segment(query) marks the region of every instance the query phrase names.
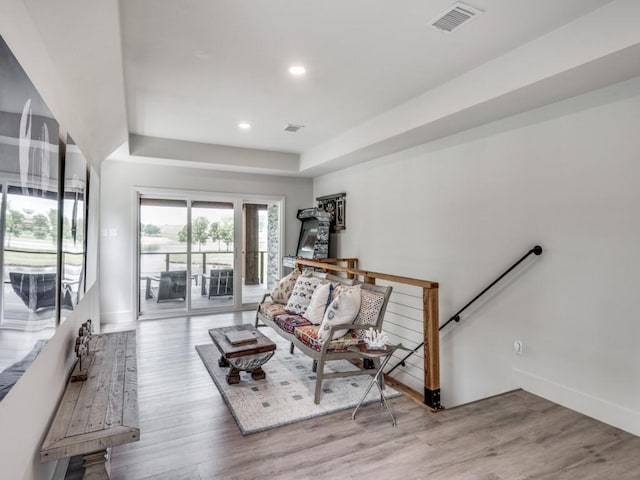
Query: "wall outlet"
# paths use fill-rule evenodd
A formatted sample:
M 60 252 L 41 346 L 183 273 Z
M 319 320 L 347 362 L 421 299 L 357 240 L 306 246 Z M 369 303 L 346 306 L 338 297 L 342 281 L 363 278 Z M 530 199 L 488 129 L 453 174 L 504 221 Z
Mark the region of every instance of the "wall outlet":
M 523 345 L 522 341 L 518 340 L 514 340 L 513 345 L 513 349 L 516 355 L 523 355 Z

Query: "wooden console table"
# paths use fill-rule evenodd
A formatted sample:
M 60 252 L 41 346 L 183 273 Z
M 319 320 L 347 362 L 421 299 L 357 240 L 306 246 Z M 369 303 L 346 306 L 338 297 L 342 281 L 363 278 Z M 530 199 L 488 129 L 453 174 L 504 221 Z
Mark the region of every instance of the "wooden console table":
M 88 361 L 92 362 L 89 368 L 87 380 L 68 383 L 40 452 L 42 462 L 83 454 L 85 472 L 83 479 L 99 480 L 108 479 L 107 448 L 139 440 L 139 424 L 137 391 L 136 330 L 127 331 L 96 335 L 91 338 Z

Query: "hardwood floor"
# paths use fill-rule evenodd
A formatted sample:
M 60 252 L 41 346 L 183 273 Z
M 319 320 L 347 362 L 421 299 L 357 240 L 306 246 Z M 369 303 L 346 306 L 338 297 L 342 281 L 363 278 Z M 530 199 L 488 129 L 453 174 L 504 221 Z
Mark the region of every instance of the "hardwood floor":
M 138 442 L 114 448 L 111 457 L 111 478 L 115 480 L 280 479 L 427 479 L 431 480 L 610 479 L 640 479 L 640 438 L 626 433 L 522 391 L 517 391 L 436 414 L 403 397 L 391 401 L 399 424 L 394 429 L 387 414 L 376 405 L 362 408 L 356 421 L 350 419 L 350 410 L 243 437 L 195 351 L 195 345 L 211 342 L 206 329 L 253 321 L 254 312 L 210 316 L 144 321 L 138 324 L 138 380 L 141 438 Z M 117 325 L 103 325 L 103 332 L 125 329 Z

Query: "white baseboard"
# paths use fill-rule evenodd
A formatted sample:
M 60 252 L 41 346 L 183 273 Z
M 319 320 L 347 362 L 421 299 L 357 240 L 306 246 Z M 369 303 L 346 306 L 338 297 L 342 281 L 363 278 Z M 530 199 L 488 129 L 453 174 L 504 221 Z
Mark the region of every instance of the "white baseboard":
M 611 402 L 568 387 L 519 369 L 513 368 L 512 373 L 514 384 L 526 391 L 532 393 L 583 414 L 640 437 L 640 412 L 615 404 Z
M 132 311 L 120 311 L 116 312 L 101 312 L 100 317 L 100 323 L 113 323 L 118 321 L 129 321 L 134 322 L 136 321 L 136 317 Z

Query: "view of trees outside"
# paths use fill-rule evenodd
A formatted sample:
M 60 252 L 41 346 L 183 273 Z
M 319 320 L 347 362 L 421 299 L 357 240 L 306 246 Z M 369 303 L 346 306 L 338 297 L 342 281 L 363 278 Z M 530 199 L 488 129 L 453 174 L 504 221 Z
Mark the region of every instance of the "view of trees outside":
M 147 205 L 143 203 L 140 208 L 141 276 L 157 273 L 166 270 L 167 254 L 169 254 L 170 270 L 186 269 L 187 237 L 187 206 L 166 205 Z M 233 209 L 199 208 L 193 207 L 192 212 L 192 253 L 207 253 L 206 260 L 208 266 L 233 266 L 234 240 Z M 202 271 L 201 256 L 195 255 L 199 264 L 192 264 L 193 271 Z
M 3 285 L 4 305 L 2 322 L 17 325 L 29 318 L 31 327 L 46 328 L 52 326 L 56 313 L 54 308 L 40 309 L 37 313 L 37 321 L 32 321 L 36 313 L 15 293 L 10 277 L 10 273 L 38 273 L 55 274 L 57 265 L 57 209 L 58 205 L 56 200 L 12 192 L 8 192 L 5 209 Z
M 49 199 L 8 193 L 7 198 L 5 237 L 5 276 L 8 276 L 8 272 L 18 269 L 28 271 L 48 271 L 55 272 L 56 265 L 57 209 L 57 201 Z
M 141 272 L 153 273 L 165 270 L 165 254 L 169 253 L 172 269 L 186 268 L 187 216 L 186 206 L 163 206 L 142 204 L 140 208 L 141 252 L 143 256 Z M 220 255 L 207 256 L 207 263 L 233 266 L 234 238 L 233 209 L 198 208 L 194 207 L 192 211 L 192 253 L 201 252 Z M 267 216 L 266 211 L 259 214 L 260 250 L 267 251 Z M 153 260 L 146 257 L 153 257 L 157 257 Z

